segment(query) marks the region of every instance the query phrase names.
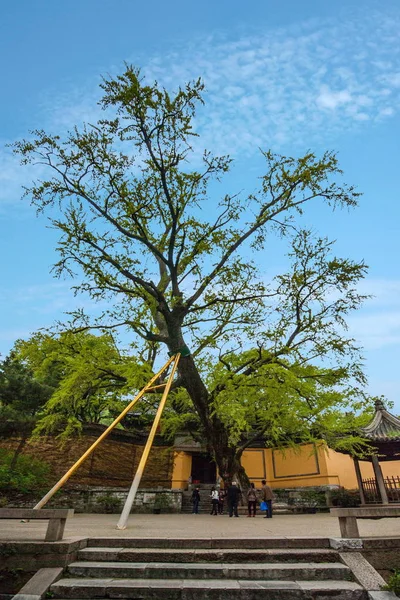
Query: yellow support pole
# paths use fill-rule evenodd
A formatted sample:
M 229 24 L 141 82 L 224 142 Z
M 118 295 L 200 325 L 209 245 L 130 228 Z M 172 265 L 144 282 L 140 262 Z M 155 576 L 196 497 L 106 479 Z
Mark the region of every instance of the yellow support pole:
M 167 383 L 163 383 L 163 384 L 156 385 L 149 388 L 148 387 L 148 391 L 153 391 L 160 388 L 164 388 L 166 384 Z
M 101 442 L 123 418 L 131 409 L 136 403 L 148 390 L 158 378 L 168 367 L 175 359 L 175 357 L 171 357 L 163 367 L 136 396 L 113 422 L 88 449 L 53 487 L 34 507 L 34 509 L 41 509 L 50 499 L 66 482 L 79 467 Z
M 143 473 L 152 445 L 157 429 L 169 392 L 180 358 L 179 352 L 174 358 L 175 361 L 165 387 L 155 418 L 136 473 L 126 500 L 124 507 L 117 525 L 117 529 L 126 529 L 126 527 L 129 516 Z

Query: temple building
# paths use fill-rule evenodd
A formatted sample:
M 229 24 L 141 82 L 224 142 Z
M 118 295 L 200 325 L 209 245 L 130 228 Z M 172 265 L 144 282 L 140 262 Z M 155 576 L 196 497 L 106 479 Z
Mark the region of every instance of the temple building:
M 358 432 L 367 439 L 376 452 L 367 460 L 359 460 L 328 448 L 324 442 L 301 445 L 296 449 L 288 448 L 284 450 L 259 447 L 246 450 L 242 458 L 242 463 L 250 480 L 258 486 L 263 479 L 273 488 L 320 487 L 343 487 L 347 489 L 359 488 L 362 502 L 400 502 L 400 419 L 388 412 L 382 402 L 378 400 L 375 405 L 375 414 L 370 424 Z M 174 460 L 171 487 L 177 489 L 186 489 L 189 481 L 193 483 L 216 483 L 217 475 L 215 464 L 191 438 L 182 436 L 175 439 Z

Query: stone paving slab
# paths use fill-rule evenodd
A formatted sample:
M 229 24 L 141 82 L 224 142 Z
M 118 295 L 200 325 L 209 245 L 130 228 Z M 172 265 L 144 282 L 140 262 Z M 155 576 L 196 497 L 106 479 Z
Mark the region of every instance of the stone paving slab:
M 326 513 L 311 515 L 279 515 L 271 519 L 265 519 L 261 516 L 253 519 L 241 518 L 231 519 L 223 514 L 216 519 L 209 515 L 164 514 L 156 515 L 131 515 L 126 530 L 116 530 L 119 515 L 107 515 L 75 514 L 73 518 L 67 520 L 64 536 L 64 540 L 80 537 L 141 538 L 150 537 L 165 538 L 221 538 L 225 537 L 234 538 L 291 538 L 300 537 L 309 538 L 324 537 L 340 538 L 339 520 Z M 47 525 L 41 521 L 26 523 L 10 520 L 0 520 L 0 540 L 21 540 L 42 541 Z M 363 520 L 359 522 L 360 536 L 365 537 L 395 537 L 400 535 L 400 530 L 395 519 L 382 519 L 378 521 Z
M 304 598 L 305 592 L 308 598 L 334 598 L 342 600 L 363 600 L 367 597 L 364 591 L 358 584 L 346 581 L 272 581 L 216 580 L 153 580 L 139 579 L 135 580 L 113 579 L 91 580 L 90 585 L 86 579 L 70 579 L 59 582 L 52 586 L 51 591 L 59 598 L 139 598 L 165 598 L 169 600 L 187 600 L 192 599 L 202 600 L 226 598 L 226 591 L 230 596 L 244 600 L 257 600 L 264 598 L 270 600 L 288 600 L 292 598 Z
M 185 578 L 200 579 L 230 579 L 275 580 L 313 579 L 320 580 L 332 579 L 337 580 L 352 579 L 350 568 L 340 563 L 309 562 L 300 564 L 296 563 L 253 563 L 249 564 L 209 563 L 131 563 L 108 562 L 106 563 L 86 561 L 71 563 L 68 567 L 68 575 L 74 577 L 106 577 L 159 579 L 163 578 L 168 579 Z
M 257 549 L 244 549 L 210 550 L 205 549 L 195 550 L 186 549 L 128 548 L 93 548 L 89 547 L 79 551 L 78 560 L 136 562 L 141 562 L 145 560 L 149 562 L 181 562 L 191 563 L 204 561 L 211 562 L 232 562 L 247 561 L 290 562 L 309 562 L 313 556 L 318 557 L 318 561 L 335 562 L 339 554 L 334 550 L 324 548 L 309 548 L 305 549 L 297 548 Z
M 89 538 L 86 545 L 91 548 L 113 548 L 111 547 L 154 549 L 162 550 L 163 548 L 172 549 L 192 550 L 219 549 L 217 550 L 234 549 L 238 548 L 238 538 L 234 537 L 229 537 L 219 538 L 215 537 L 209 538 L 201 538 L 197 536 L 192 538 L 174 538 L 147 537 L 143 538 L 136 537 L 130 538 L 107 538 L 103 537 Z M 312 548 L 330 548 L 330 542 L 329 538 L 317 537 L 319 538 L 301 537 L 292 538 L 286 537 L 267 537 L 252 537 L 248 538 L 240 537 L 240 546 L 246 549 L 285 548 L 295 548 L 299 549 Z

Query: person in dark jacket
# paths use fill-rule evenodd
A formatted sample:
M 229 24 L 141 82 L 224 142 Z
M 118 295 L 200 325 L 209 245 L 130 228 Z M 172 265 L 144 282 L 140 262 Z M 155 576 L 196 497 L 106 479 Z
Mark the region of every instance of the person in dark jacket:
M 221 488 L 219 491 L 219 497 L 218 510 L 218 514 L 222 515 L 223 514 L 224 502 L 226 495 L 226 490 Z
M 200 501 L 200 496 L 199 487 L 197 487 L 193 490 L 192 495 L 192 499 L 193 507 L 192 514 L 198 514 L 199 503 Z
M 227 493 L 227 497 L 229 513 L 229 517 L 233 516 L 238 517 L 238 505 L 241 493 L 240 489 L 234 480 L 228 488 Z

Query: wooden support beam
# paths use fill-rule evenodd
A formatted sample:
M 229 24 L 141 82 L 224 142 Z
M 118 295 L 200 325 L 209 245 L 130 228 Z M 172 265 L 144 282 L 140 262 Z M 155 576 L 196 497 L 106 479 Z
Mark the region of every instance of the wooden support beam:
M 363 486 L 362 477 L 360 468 L 359 461 L 357 457 L 353 457 L 353 459 L 355 470 L 358 486 L 360 496 L 361 504 L 366 504 L 364 491 Z
M 152 445 L 159 423 L 168 395 L 179 361 L 180 354 L 177 354 L 174 358 L 174 362 L 162 397 L 144 450 L 139 463 L 138 468 L 133 481 L 125 503 L 124 507 L 117 525 L 117 529 L 125 529 L 126 527 L 129 516 L 142 476 Z
M 372 463 L 374 471 L 377 484 L 381 498 L 382 504 L 389 504 L 388 498 L 385 486 L 382 472 L 377 455 L 372 455 Z
M 126 407 L 121 413 L 80 458 L 76 462 L 42 499 L 34 506 L 34 509 L 41 509 L 50 499 L 66 482 L 102 441 L 123 418 L 146 392 L 175 359 L 175 357 L 171 357 L 164 366 L 160 370 L 136 396 Z

